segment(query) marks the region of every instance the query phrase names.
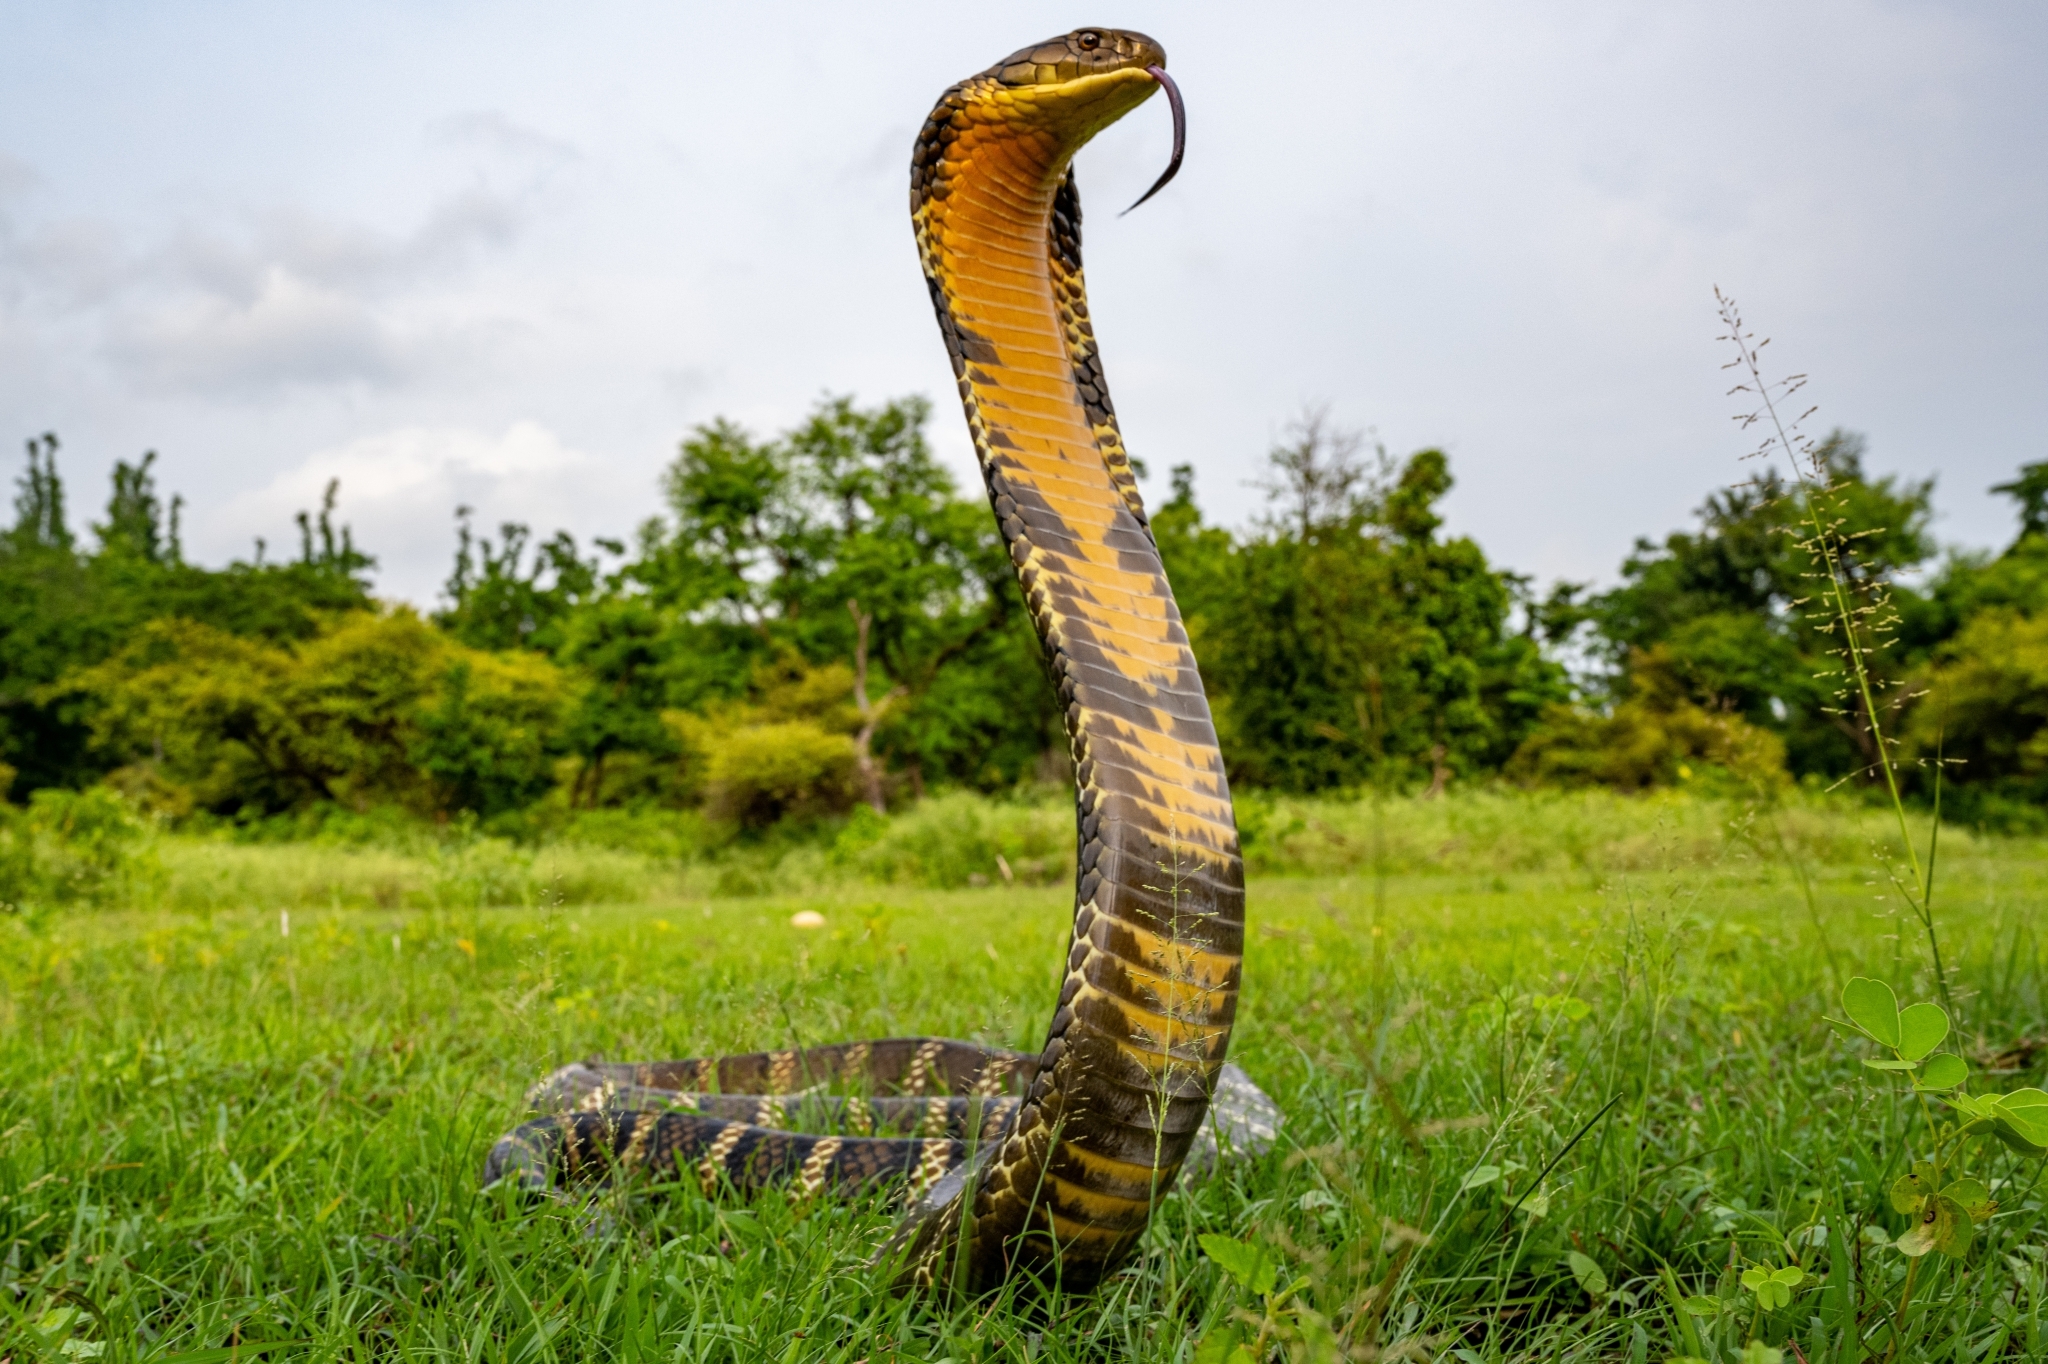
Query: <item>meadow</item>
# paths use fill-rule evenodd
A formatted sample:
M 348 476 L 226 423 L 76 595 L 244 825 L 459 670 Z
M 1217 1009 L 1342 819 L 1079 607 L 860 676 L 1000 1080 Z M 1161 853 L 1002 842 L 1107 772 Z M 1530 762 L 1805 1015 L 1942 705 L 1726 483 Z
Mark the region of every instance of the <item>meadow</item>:
M 1851 976 L 1883 976 L 1908 1000 L 1934 996 L 1924 937 L 1885 882 L 1885 815 L 1812 796 L 1769 807 L 1701 798 L 1473 793 L 1433 802 L 1245 801 L 1252 927 L 1234 1055 L 1288 1115 L 1276 1149 L 1171 1194 L 1131 1268 L 1095 1295 L 958 1303 L 894 1296 L 867 1263 L 894 1220 L 892 1207 L 627 1185 L 538 1205 L 477 1187 L 485 1150 L 521 1119 L 523 1088 L 565 1060 L 686 1056 L 898 1033 L 944 1034 L 1036 1049 L 1057 987 L 1070 911 L 1071 823 L 1060 802 L 945 798 L 805 844 L 684 857 L 640 825 L 530 846 L 476 836 L 285 843 L 161 836 L 136 858 L 111 904 L 0 915 L 0 1359 L 880 1360 L 1618 1360 L 1767 1359 L 1751 1339 L 1807 1360 L 2048 1358 L 2048 1240 L 2039 1162 L 2006 1153 L 1981 1166 L 1999 1206 L 1963 1260 L 1926 1257 L 1895 1342 L 1882 1312 L 1841 1308 L 1845 1288 L 1897 1304 L 1909 1261 L 1884 1244 L 1907 1226 L 1887 1194 L 1915 1157 L 1919 1118 L 1896 1086 L 1823 1020 Z M 2048 1045 L 2039 926 L 2048 843 L 1943 830 L 1935 904 L 1972 1089 L 2040 1085 Z M 1740 1276 L 1755 1265 L 1805 1267 L 1815 1278 L 1767 1312 Z

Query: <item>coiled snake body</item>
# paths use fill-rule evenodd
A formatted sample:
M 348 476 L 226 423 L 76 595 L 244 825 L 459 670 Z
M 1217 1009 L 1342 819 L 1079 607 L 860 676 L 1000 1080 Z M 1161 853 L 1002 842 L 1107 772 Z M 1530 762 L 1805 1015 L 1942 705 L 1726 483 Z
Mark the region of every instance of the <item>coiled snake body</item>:
M 1077 901 L 1066 974 L 1044 1049 L 1034 1056 L 938 1039 L 894 1039 L 718 1059 L 564 1067 L 533 1092 L 541 1116 L 496 1144 L 485 1176 L 545 1188 L 561 1177 L 641 1168 L 745 1187 L 790 1180 L 802 1194 L 905 1181 L 911 1207 L 890 1250 L 905 1281 L 985 1289 L 1019 1274 L 1072 1289 L 1088 1287 L 1120 1263 L 1183 1166 L 1212 1160 L 1219 1145 L 1262 1148 L 1279 1116 L 1240 1070 L 1223 1064 L 1239 993 L 1244 882 L 1227 783 L 1202 685 L 1142 506 L 1095 349 L 1080 261 L 1080 207 L 1070 161 L 1092 136 L 1169 82 L 1160 45 L 1138 33 L 1088 28 L 1022 51 L 946 91 L 919 132 L 912 168 L 912 208 L 920 254 L 991 501 L 1064 707 L 1077 783 Z M 839 1135 L 788 1131 L 796 1117 Z

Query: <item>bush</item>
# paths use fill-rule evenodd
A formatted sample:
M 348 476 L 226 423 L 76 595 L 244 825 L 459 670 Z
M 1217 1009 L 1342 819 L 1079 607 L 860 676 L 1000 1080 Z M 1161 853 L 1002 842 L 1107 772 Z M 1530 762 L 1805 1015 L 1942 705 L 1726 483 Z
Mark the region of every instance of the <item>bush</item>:
M 178 815 L 195 809 L 236 817 L 261 817 L 335 801 L 360 812 L 391 804 L 419 813 L 494 812 L 528 801 L 552 781 L 552 756 L 560 747 L 567 679 L 553 663 L 534 654 L 493 655 L 454 644 L 405 607 L 385 612 L 354 612 L 331 620 L 318 638 L 288 646 L 241 638 L 209 625 L 174 618 L 150 622 L 119 652 L 93 667 L 73 671 L 51 694 L 77 697 L 97 751 L 126 765 L 121 782 L 163 813 Z
M 2048 794 L 2048 617 L 2031 619 L 2001 610 L 1976 616 L 1941 652 L 1939 662 L 1922 677 L 1922 696 L 1904 728 L 1905 756 L 1909 762 L 1932 763 L 1938 747 L 1949 764 L 1945 781 L 1986 787 L 2008 801 L 2041 802 Z
M 538 654 L 460 657 L 444 669 L 438 698 L 420 712 L 411 757 L 441 787 L 437 806 L 489 816 L 523 807 L 547 790 L 553 780 L 550 741 L 560 728 L 566 696 L 562 672 Z
M 701 786 L 703 815 L 757 833 L 785 819 L 801 824 L 849 811 L 856 799 L 856 761 L 853 737 L 860 720 L 852 703 L 853 673 L 840 664 L 814 668 L 792 653 L 755 668 L 747 698 L 713 705 L 705 714 L 669 710 L 663 717 L 683 751 L 683 768 L 691 775 L 675 787 Z
M 739 728 L 703 741 L 707 812 L 716 818 L 733 820 L 748 829 L 762 829 L 788 817 L 811 817 L 844 812 L 854 801 L 855 752 L 851 738 L 830 732 L 813 720 L 799 719 Z
M 148 853 L 149 830 L 117 793 L 101 786 L 79 792 L 50 788 L 34 792 L 26 809 L 0 805 L 0 904 L 12 909 L 76 903 L 102 904 L 132 889 L 154 869 Z
M 1632 660 L 1629 695 L 1606 716 L 1577 705 L 1548 706 L 1537 729 L 1518 748 L 1504 770 L 1507 777 L 1524 785 L 1607 786 L 1627 791 L 1696 782 L 1770 791 L 1787 783 L 1783 740 L 1727 711 L 1710 711 L 1689 699 L 1661 647 Z

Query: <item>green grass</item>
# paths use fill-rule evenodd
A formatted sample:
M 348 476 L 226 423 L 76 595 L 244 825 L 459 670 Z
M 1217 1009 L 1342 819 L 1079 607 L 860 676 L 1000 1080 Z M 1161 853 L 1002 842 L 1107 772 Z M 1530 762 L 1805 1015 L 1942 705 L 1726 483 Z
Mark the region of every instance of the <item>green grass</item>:
M 821 853 L 788 868 L 792 894 L 715 898 L 716 869 L 615 850 L 525 852 L 525 880 L 432 880 L 430 853 L 166 841 L 161 875 L 221 894 L 161 897 L 193 908 L 0 917 L 0 1356 L 26 1362 L 49 1348 L 20 1323 L 68 1306 L 100 1359 L 156 1358 L 290 1340 L 292 1358 L 1182 1360 L 1242 1303 L 1195 1240 L 1211 1232 L 1262 1240 L 1354 1358 L 1661 1360 L 1680 1352 L 1656 1273 L 1668 1263 L 1684 1293 L 1727 1297 L 1731 1310 L 1697 1322 L 1709 1351 L 1728 1360 L 1751 1324 L 1730 1265 L 1826 1257 L 1803 1234 L 1816 1221 L 1901 1228 L 1884 1195 L 1911 1150 L 1906 1113 L 1820 1021 L 1842 976 L 1879 973 L 1926 998 L 1922 943 L 1874 881 L 1866 816 L 1793 811 L 1752 838 L 1706 803 L 1474 797 L 1385 815 L 1329 803 L 1256 808 L 1255 863 L 1320 873 L 1256 878 L 1236 1057 L 1290 1115 L 1278 1150 L 1168 1199 L 1133 1270 L 1093 1297 L 953 1306 L 891 1296 L 865 1262 L 893 1221 L 890 1209 L 616 1188 L 577 1206 L 522 1207 L 476 1186 L 487 1145 L 519 1119 L 522 1088 L 568 1058 L 690 1055 L 911 1031 L 1036 1047 L 1056 990 L 1070 905 L 1063 885 L 944 889 L 859 882 Z M 2044 1034 L 2039 916 L 2048 863 L 2042 844 L 1944 836 L 1939 911 L 1958 985 L 1962 1049 L 2003 1088 L 2039 1082 Z M 2043 1358 L 2048 1351 L 2040 1168 L 2001 1158 L 2000 1212 L 1964 1265 L 1922 1265 L 1917 1359 Z M 1817 1359 L 1811 1291 L 1763 1324 Z M 1566 1265 L 1571 1250 L 1593 1258 L 1621 1296 L 1596 1307 Z M 337 890 L 376 858 L 395 891 L 381 897 Z M 1903 1274 L 1903 1258 L 1871 1247 L 1861 1268 L 1875 1288 Z M 1617 1103 L 1533 1190 L 1532 1177 L 1617 1095 Z M 1815 892 L 1810 904 L 1772 828 L 1783 828 Z M 829 926 L 807 934 L 787 924 L 795 908 L 821 909 Z M 578 884 L 547 857 L 611 868 Z M 1489 1164 L 1512 1173 L 1461 1192 L 1469 1172 Z
M 521 841 L 400 819 L 332 822 L 316 837 L 264 842 L 261 831 L 142 835 L 94 893 L 102 903 L 203 913 L 251 908 L 433 910 L 497 906 L 640 904 L 664 908 L 768 891 L 836 894 L 849 884 L 957 890 L 1002 879 L 998 857 L 1024 885 L 1066 886 L 1072 877 L 1072 797 L 1050 792 L 1007 801 L 952 792 L 880 821 L 866 817 L 748 841 L 709 831 L 694 815 L 590 811 L 541 838 Z M 1670 792 L 1636 798 L 1599 790 L 1526 792 L 1477 789 L 1440 801 L 1389 800 L 1383 807 L 1341 799 L 1239 797 L 1238 812 L 1252 874 L 1339 876 L 1373 873 L 1481 876 L 1544 873 L 1589 891 L 1616 876 L 1758 858 L 1787 865 L 1851 865 L 1897 836 L 1890 811 L 1845 800 L 1801 796 L 1769 809 Z M 1969 830 L 1951 827 L 1943 834 L 1948 852 L 1966 856 L 1976 845 Z M 2044 846 L 2000 841 L 2003 850 Z

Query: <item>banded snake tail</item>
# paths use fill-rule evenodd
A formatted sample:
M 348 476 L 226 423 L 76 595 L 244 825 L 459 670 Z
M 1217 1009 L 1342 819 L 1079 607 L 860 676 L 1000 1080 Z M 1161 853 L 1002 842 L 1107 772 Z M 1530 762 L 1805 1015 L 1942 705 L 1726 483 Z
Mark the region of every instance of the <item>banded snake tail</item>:
M 1072 157 L 1090 138 L 1169 83 L 1161 46 L 1141 33 L 1086 28 L 1021 51 L 945 91 L 922 128 L 913 154 L 911 204 L 920 256 L 986 486 L 1063 706 L 1077 782 L 1077 891 L 1067 972 L 1044 1048 L 1035 1056 L 939 1039 L 905 1038 L 718 1059 L 564 1067 L 533 1093 L 543 1115 L 497 1143 L 485 1176 L 548 1189 L 561 1177 L 639 1168 L 744 1187 L 791 1180 L 802 1193 L 904 1183 L 911 1207 L 887 1253 L 904 1281 L 982 1291 L 1017 1276 L 1084 1290 L 1120 1265 L 1181 1170 L 1213 1162 L 1220 1148 L 1264 1149 L 1280 1115 L 1226 1055 L 1238 995 L 1243 937 L 1243 874 L 1227 782 L 1202 684 L 1144 510 L 1103 375 L 1087 307 Z M 793 1118 L 834 1134 L 790 1131 Z

